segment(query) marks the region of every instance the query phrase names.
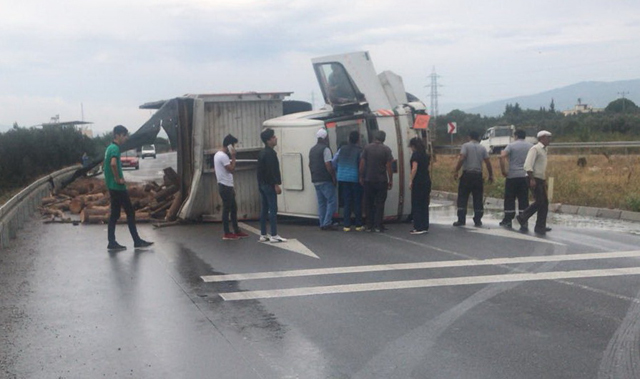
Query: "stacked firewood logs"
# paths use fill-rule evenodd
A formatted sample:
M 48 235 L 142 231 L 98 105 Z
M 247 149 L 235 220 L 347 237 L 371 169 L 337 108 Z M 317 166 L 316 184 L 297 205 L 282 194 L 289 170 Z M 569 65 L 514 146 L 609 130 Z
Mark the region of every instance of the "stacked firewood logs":
M 86 224 L 107 223 L 110 216 L 110 199 L 109 192 L 103 180 L 96 178 L 79 178 L 63 189 L 58 191 L 50 196 L 42 199 L 41 214 L 48 219 L 48 222 L 78 222 L 77 217 L 71 215 L 79 215 L 79 221 Z M 171 168 L 166 168 L 162 186 L 154 181 L 144 184 L 128 183 L 127 188 L 136 216 L 136 222 L 175 221 L 182 201 L 179 191 L 179 178 L 176 172 Z M 126 216 L 123 209 L 119 222 L 126 222 Z

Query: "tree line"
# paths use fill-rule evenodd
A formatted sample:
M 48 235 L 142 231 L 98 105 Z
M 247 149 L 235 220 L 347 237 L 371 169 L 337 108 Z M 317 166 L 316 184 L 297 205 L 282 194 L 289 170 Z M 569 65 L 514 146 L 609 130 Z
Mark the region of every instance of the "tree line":
M 13 128 L 0 134 L 0 196 L 17 188 L 22 188 L 40 177 L 68 166 L 81 163 L 83 154 L 86 153 L 92 160 L 103 156 L 106 147 L 112 142 L 112 133 L 106 133 L 94 138 L 88 137 L 72 126 L 60 126 L 54 125 L 41 128 L 37 127 L 25 128 L 14 124 Z M 169 151 L 169 145 L 167 140 L 159 137 L 156 141 L 157 152 Z
M 518 103 L 506 105 L 504 113 L 497 117 L 490 117 L 466 113 L 460 110 L 454 110 L 445 115 L 436 117 L 436 145 L 447 145 L 451 143 L 451 138 L 447 131 L 447 124 L 451 122 L 457 122 L 458 133 L 453 136 L 453 144 L 460 144 L 466 141 L 466 137 L 470 131 L 476 131 L 481 135 L 490 127 L 498 125 L 514 125 L 518 127 L 534 127 L 538 130 L 549 130 L 554 136 L 554 140 L 567 142 L 610 141 L 637 139 L 640 135 L 640 108 L 628 99 L 618 99 L 613 101 L 601 112 L 589 112 L 566 115 L 555 110 L 555 105 L 552 99 L 548 109 L 542 106 L 539 110 L 522 109 Z

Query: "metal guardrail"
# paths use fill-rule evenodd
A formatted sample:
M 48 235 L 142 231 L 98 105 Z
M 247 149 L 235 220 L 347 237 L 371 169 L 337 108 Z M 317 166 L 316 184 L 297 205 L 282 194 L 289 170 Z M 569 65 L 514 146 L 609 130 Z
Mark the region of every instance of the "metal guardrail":
M 36 181 L 21 191 L 0 207 L 0 248 L 6 247 L 11 239 L 15 238 L 17 232 L 28 218 L 32 215 L 40 204 L 42 198 L 49 193 L 52 181 L 56 186 L 60 185 L 61 181 L 70 176 L 81 167 L 79 166 L 73 166 L 55 172 Z
M 640 147 L 640 141 L 612 141 L 608 142 L 566 142 L 562 143 L 556 142 L 552 142 L 548 147 L 552 149 L 571 148 L 617 148 Z M 436 152 L 440 152 L 450 150 L 454 150 L 459 151 L 462 145 L 440 145 L 438 146 L 433 146 L 433 148 Z
M 622 148 L 627 147 L 640 147 L 640 141 L 613 141 L 609 142 L 579 142 L 557 143 L 552 142 L 549 146 L 549 148 L 595 148 L 618 147 Z

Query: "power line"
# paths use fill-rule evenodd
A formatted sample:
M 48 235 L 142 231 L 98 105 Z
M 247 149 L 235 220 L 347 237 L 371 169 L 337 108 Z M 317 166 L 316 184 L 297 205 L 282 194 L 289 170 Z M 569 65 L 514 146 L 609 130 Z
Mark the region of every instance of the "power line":
M 436 139 L 436 121 L 439 113 L 438 106 L 438 98 L 439 94 L 437 88 L 442 86 L 437 83 L 437 80 L 440 76 L 436 74 L 435 66 L 433 66 L 431 75 L 429 75 L 430 79 L 430 85 L 425 86 L 430 88 L 430 96 L 429 94 L 431 105 L 431 112 L 433 121 L 431 133 L 432 139 Z

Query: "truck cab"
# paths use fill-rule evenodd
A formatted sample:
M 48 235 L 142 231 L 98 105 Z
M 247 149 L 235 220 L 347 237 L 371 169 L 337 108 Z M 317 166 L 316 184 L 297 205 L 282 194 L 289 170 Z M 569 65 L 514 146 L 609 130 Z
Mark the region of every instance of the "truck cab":
M 507 125 L 505 126 L 496 126 L 488 128 L 481 140 L 480 144 L 486 148 L 489 154 L 498 154 L 510 143 L 514 140 L 515 125 Z
M 500 154 L 501 152 L 507 145 L 515 140 L 514 132 L 517 128 L 513 125 L 506 125 L 502 126 L 496 126 L 488 128 L 479 143 L 486 148 L 489 154 Z M 526 131 L 526 135 L 525 140 L 533 144 L 537 143 L 537 139 L 535 136 L 537 132 L 537 128 L 532 126 L 520 127 L 520 128 Z
M 401 77 L 389 71 L 377 74 L 367 51 L 312 59 L 312 64 L 326 104 L 322 109 L 292 114 L 266 121 L 262 126 L 274 129 L 279 141 L 276 150 L 279 156 L 283 181 L 283 194 L 277 198 L 279 213 L 289 215 L 308 217 L 317 217 L 317 207 L 315 190 L 308 167 L 308 152 L 318 142 L 315 136 L 318 129 L 327 128 L 331 149 L 334 155 L 342 145 L 347 142 L 349 133 L 356 130 L 360 133 L 362 145 L 372 142 L 375 131 L 380 130 L 387 132 L 385 144 L 391 148 L 395 160 L 393 164 L 394 177 L 393 188 L 389 191 L 385 209 L 385 219 L 399 219 L 410 213 L 409 188 L 409 169 L 410 150 L 407 146 L 409 139 L 417 136 L 430 143 L 428 128 L 415 127 L 418 116 L 427 117 L 425 104 L 406 94 Z

